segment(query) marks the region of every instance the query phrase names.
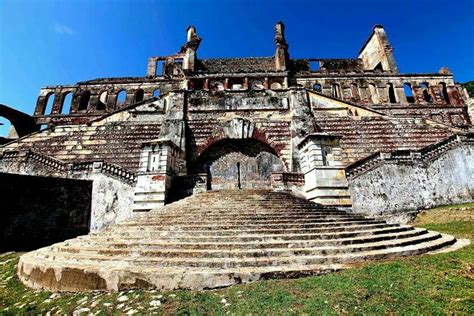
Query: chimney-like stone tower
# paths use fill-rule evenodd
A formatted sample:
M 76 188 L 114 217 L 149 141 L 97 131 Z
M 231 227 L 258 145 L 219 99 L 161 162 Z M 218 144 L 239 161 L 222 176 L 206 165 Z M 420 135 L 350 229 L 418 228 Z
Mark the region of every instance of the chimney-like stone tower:
M 284 31 L 285 33 L 285 27 L 283 22 L 279 21 L 275 26 L 275 35 L 274 39 L 276 47 L 275 60 L 276 71 L 287 71 L 287 63 L 289 59 L 288 49 L 288 45 L 286 41 Z
M 195 26 L 189 26 L 187 29 L 187 39 L 186 43 L 182 47 L 180 52 L 185 54 L 183 61 L 183 71 L 188 72 L 193 72 L 195 68 L 195 64 L 197 57 L 197 50 L 199 47 L 201 40 L 201 38 L 197 35 Z

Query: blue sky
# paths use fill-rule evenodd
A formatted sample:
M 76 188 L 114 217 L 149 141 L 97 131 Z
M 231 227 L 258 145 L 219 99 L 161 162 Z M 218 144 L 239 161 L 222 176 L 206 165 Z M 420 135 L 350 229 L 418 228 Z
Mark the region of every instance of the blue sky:
M 462 82 L 474 79 L 474 24 L 472 18 L 474 14 L 474 1 L 385 0 L 331 1 L 260 1 L 216 0 L 212 1 L 102 0 L 0 0 L 0 102 L 32 114 L 40 88 L 47 85 L 68 84 L 100 77 L 145 76 L 147 57 L 175 53 L 185 41 L 185 30 L 188 25 L 195 25 L 199 34 L 203 39 L 198 57 L 270 56 L 274 53 L 273 26 L 279 19 L 285 22 L 291 57 L 337 58 L 355 57 L 375 24 L 383 24 L 395 51 L 395 57 L 401 72 L 437 72 L 441 66 L 448 66 L 454 72 L 456 80 Z

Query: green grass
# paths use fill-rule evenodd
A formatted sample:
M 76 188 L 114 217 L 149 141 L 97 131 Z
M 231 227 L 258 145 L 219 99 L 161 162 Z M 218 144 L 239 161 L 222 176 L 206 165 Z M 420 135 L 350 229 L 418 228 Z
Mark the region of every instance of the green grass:
M 134 309 L 137 313 L 190 315 L 261 314 L 281 315 L 304 314 L 325 314 L 329 315 L 346 314 L 362 315 L 367 314 L 433 315 L 454 314 L 474 315 L 474 246 L 473 244 L 453 252 L 407 258 L 386 262 L 372 263 L 327 275 L 288 280 L 278 280 L 262 281 L 211 291 L 127 291 L 116 293 L 93 292 L 89 293 L 66 293 L 56 294 L 45 291 L 34 291 L 24 287 L 16 276 L 16 266 L 20 253 L 12 253 L 0 255 L 0 314 L 4 315 L 51 313 L 70 314 L 82 307 L 101 314 L 122 314 Z M 465 204 L 438 208 L 421 213 L 415 221 L 415 225 L 469 239 L 474 239 L 474 204 Z M 161 305 L 151 308 L 150 301 L 160 301 Z M 118 298 L 125 295 L 129 298 L 126 302 L 120 302 Z

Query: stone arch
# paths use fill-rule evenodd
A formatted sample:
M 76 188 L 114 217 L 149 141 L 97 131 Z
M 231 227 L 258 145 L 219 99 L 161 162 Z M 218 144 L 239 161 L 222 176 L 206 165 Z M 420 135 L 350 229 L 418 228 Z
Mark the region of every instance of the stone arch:
M 45 98 L 45 106 L 44 106 L 42 114 L 44 115 L 48 115 L 52 113 L 56 97 L 56 94 L 53 92 L 51 92 L 47 94 Z
M 91 94 L 90 91 L 86 90 L 80 94 L 80 95 L 78 111 L 85 111 L 88 109 L 90 101 Z
M 243 118 L 235 118 L 220 124 L 217 128 L 214 129 L 212 133 L 202 145 L 198 147 L 197 151 L 199 155 L 210 146 L 215 143 L 223 139 L 245 139 L 252 138 L 260 141 L 268 145 L 274 149 L 278 156 L 280 156 L 281 149 L 282 149 L 280 145 L 275 144 L 270 140 L 268 138 L 265 132 L 262 131 L 257 128 L 255 123 L 247 119 Z
M 449 94 L 448 93 L 447 84 L 444 82 L 440 82 L 438 88 L 439 88 L 439 92 L 442 99 L 446 104 L 450 104 Z
M 136 103 L 140 102 L 144 100 L 144 90 L 140 88 L 135 91 L 135 103 Z
M 108 91 L 106 90 L 104 90 L 99 93 L 99 96 L 96 107 L 96 110 L 101 111 L 107 110 L 106 109 L 107 102 L 108 96 Z
M 433 99 L 430 92 L 430 87 L 428 82 L 424 82 L 420 84 L 420 88 L 423 96 L 424 101 L 428 103 L 433 103 Z
M 369 86 L 370 100 L 372 104 L 378 104 L 379 102 L 379 97 L 378 90 L 375 84 L 373 83 L 369 83 L 368 88 Z
M 396 93 L 394 87 L 392 83 L 387 83 L 388 97 L 389 104 L 390 103 L 397 103 L 397 98 Z
M 125 89 L 121 89 L 117 94 L 116 101 L 116 106 L 118 107 L 122 107 L 126 105 L 128 94 L 126 90 Z
M 67 91 L 63 93 L 61 97 L 61 108 L 60 112 L 63 114 L 69 114 L 71 110 L 73 98 L 73 91 Z
M 415 103 L 415 97 L 413 91 L 413 89 L 411 83 L 407 82 L 403 84 L 404 91 L 407 103 Z
M 223 138 L 213 143 L 204 150 L 198 158 L 194 166 L 194 172 L 207 175 L 207 189 L 263 188 L 271 188 L 271 174 L 275 172 L 285 172 L 285 166 L 275 149 L 267 143 L 255 138 Z

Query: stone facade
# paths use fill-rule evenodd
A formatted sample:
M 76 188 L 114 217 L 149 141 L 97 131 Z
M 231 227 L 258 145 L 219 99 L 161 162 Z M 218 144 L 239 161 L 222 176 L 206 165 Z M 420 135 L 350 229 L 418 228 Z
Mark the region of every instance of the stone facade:
M 186 42 L 175 55 L 149 57 L 145 77 L 103 78 L 80 82 L 74 85 L 48 86 L 41 89 L 33 117 L 36 126 L 47 125 L 42 131 L 31 130 L 20 138 L 0 147 L 0 168 L 2 172 L 93 180 L 93 192 L 91 228 L 96 229 L 129 217 L 133 211 L 147 211 L 200 191 L 220 189 L 269 188 L 290 190 L 318 203 L 347 207 L 354 203 L 354 211 L 374 213 L 366 200 L 380 189 L 372 186 L 371 177 L 387 177 L 383 170 L 371 169 L 357 179 L 346 174 L 374 155 L 396 151 L 419 151 L 457 135 L 466 135 L 472 127 L 467 105 L 467 91 L 454 81 L 452 73 L 444 66 L 439 72 L 426 74 L 402 74 L 398 70 L 386 32 L 382 26 L 376 25 L 356 59 L 291 59 L 283 22 L 275 26 L 275 55 L 271 57 L 200 59 L 197 53 L 201 40 L 193 26 L 188 28 Z M 474 198 L 469 182 L 451 183 L 457 189 L 446 191 L 446 199 L 420 200 L 416 208 L 448 201 L 468 201 Z M 379 204 L 388 213 L 411 209 L 413 205 L 401 202 L 395 206 Z M 387 179 L 386 185 L 409 189 L 401 175 Z M 456 154 L 457 159 L 472 157 L 471 143 L 466 142 L 467 149 Z M 413 167 L 411 177 L 418 179 L 432 170 L 428 167 L 421 171 Z M 458 174 L 462 165 L 447 166 L 449 174 Z M 418 186 L 426 194 L 432 191 L 428 186 Z M 400 175 L 407 171 L 396 170 Z

